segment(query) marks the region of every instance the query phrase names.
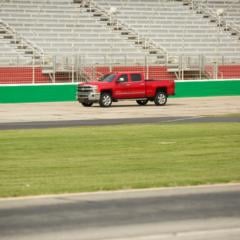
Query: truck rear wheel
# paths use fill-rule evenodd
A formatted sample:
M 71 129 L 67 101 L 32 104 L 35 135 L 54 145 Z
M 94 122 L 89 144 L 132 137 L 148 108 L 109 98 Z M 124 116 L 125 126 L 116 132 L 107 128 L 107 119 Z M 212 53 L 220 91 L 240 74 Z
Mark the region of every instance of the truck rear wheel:
M 158 91 L 155 96 L 154 101 L 155 105 L 162 106 L 166 104 L 167 102 L 167 95 L 166 93 L 162 91 Z
M 147 104 L 148 103 L 148 99 L 144 99 L 146 100 L 136 100 L 137 104 L 141 106 L 143 106 Z
M 110 107 L 112 103 L 112 98 L 111 94 L 107 92 L 103 92 L 101 95 L 99 103 L 101 107 Z

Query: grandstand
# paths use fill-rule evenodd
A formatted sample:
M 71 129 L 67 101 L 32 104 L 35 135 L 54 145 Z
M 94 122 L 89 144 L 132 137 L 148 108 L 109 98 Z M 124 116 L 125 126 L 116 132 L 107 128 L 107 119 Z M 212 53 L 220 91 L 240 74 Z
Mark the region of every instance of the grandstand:
M 158 76 L 170 78 L 184 78 L 180 73 L 189 70 L 199 72 L 198 77 L 220 78 L 240 76 L 240 70 L 238 66 L 240 62 L 240 0 L 203 0 L 197 1 L 189 0 L 90 0 L 2 0 L 0 12 L 0 66 L 33 66 L 41 67 L 44 74 L 50 76 L 41 78 L 40 82 L 49 81 L 55 82 L 60 73 L 65 76 L 61 80 L 76 79 L 76 71 L 89 75 L 93 75 L 89 70 L 93 66 L 98 66 L 97 75 L 100 69 L 111 69 L 115 66 L 142 66 L 146 64 L 156 71 L 156 66 L 160 66 Z M 231 69 L 234 73 L 226 74 L 225 69 Z M 82 66 L 87 67 L 83 72 Z M 28 74 L 34 74 L 30 70 Z M 15 80 L 11 77 L 11 81 Z
M 223 20 L 225 20 L 228 24 L 232 24 L 238 26 L 239 29 L 240 23 L 240 16 L 239 11 L 240 13 L 240 9 L 239 4 L 240 6 L 239 0 L 226 0 L 222 1 L 216 0 L 208 0 L 210 1 L 203 0 L 199 0 L 199 2 L 198 4 L 207 9 L 212 10 L 212 15 L 218 9 L 222 9 L 225 11 L 221 14 L 223 14 Z
M 230 56 L 239 56 L 240 46 L 239 39 L 234 38 L 228 33 L 219 28 L 215 22 L 211 22 L 195 13 L 194 9 L 190 10 L 188 5 L 184 5 L 182 1 L 173 1 L 163 0 L 159 1 L 155 0 L 145 1 L 142 0 L 132 1 L 99 0 L 97 2 L 106 8 L 114 5 L 118 10 L 117 16 L 139 32 L 152 39 L 167 50 L 170 55 L 182 54 L 189 55 L 203 54 L 209 56 L 215 56 L 219 55 Z M 239 12 L 240 10 L 240 3 L 239 5 Z
M 6 2 L 1 12 L 1 18 L 14 28 L 17 32 L 37 45 L 48 55 L 61 54 L 65 55 L 82 54 L 88 57 L 94 53 L 96 57 L 100 57 L 107 52 L 117 54 L 129 54 L 130 57 L 137 57 L 143 54 L 139 49 L 137 49 L 123 38 L 118 35 L 92 17 L 91 14 L 85 11 L 70 0 L 52 0 L 48 1 L 26 0 L 12 0 Z

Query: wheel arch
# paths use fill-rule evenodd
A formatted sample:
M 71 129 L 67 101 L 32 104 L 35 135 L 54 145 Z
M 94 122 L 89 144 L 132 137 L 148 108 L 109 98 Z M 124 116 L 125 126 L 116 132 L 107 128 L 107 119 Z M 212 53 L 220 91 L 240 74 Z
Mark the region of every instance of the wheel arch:
M 112 97 L 113 93 L 111 89 L 105 89 L 101 91 L 101 95 L 103 93 L 109 93 Z
M 157 89 L 156 87 L 155 95 L 159 92 L 164 92 L 168 97 L 168 94 L 167 87 L 158 87 Z

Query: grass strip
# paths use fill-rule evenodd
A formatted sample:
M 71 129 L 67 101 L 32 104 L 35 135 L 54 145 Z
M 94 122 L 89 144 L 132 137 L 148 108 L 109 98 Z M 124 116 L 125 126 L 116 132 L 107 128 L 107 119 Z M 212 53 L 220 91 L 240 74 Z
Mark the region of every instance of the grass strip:
M 36 195 L 45 194 L 83 192 L 109 190 L 174 186 L 236 182 L 240 182 L 240 123 L 205 123 L 203 124 L 174 124 L 130 125 L 95 127 L 66 128 L 37 130 L 13 130 L 0 132 L 0 197 Z

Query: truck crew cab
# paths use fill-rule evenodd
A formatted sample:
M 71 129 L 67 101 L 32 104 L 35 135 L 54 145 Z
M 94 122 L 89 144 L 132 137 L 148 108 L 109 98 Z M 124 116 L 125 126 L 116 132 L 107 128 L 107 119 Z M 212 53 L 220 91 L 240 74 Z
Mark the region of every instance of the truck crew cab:
M 119 100 L 131 99 L 136 101 L 139 105 L 146 105 L 149 101 L 153 101 L 157 105 L 161 106 L 166 104 L 168 96 L 175 94 L 175 85 L 174 81 L 170 80 L 146 80 L 143 75 L 143 73 L 137 72 L 112 72 L 107 74 L 102 77 L 97 81 L 82 83 L 78 85 L 77 99 L 83 106 L 88 107 L 92 106 L 94 102 L 95 103 L 99 103 L 100 107 L 111 107 L 112 102 L 116 102 Z

